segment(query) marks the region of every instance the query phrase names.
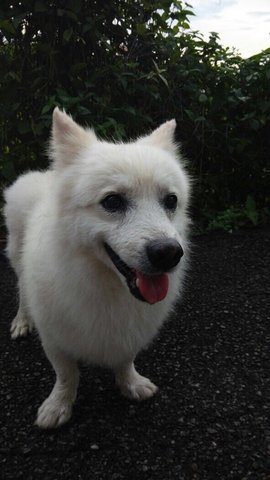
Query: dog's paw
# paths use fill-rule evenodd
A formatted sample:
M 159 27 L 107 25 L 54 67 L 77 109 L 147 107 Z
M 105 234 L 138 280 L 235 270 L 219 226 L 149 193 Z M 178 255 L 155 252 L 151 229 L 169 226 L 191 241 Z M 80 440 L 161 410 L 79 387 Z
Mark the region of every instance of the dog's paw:
M 121 393 L 126 397 L 133 400 L 142 401 L 150 398 L 158 391 L 158 387 L 149 380 L 149 379 L 138 374 L 133 382 L 126 383 L 120 385 Z
M 70 419 L 72 412 L 72 402 L 66 401 L 57 401 L 49 396 L 39 408 L 35 424 L 39 427 L 45 429 L 55 428 L 59 427 L 65 423 Z
M 20 337 L 24 337 L 31 333 L 33 329 L 33 325 L 32 323 L 29 319 L 24 317 L 19 314 L 18 313 L 14 319 L 13 319 L 10 330 L 11 334 L 11 338 L 14 340 Z

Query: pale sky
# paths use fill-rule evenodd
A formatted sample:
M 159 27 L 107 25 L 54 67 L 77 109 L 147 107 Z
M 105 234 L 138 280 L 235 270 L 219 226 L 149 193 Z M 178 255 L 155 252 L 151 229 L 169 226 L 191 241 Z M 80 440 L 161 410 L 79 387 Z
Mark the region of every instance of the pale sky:
M 192 30 L 198 30 L 205 35 L 207 39 L 209 32 L 214 31 L 218 33 L 223 46 L 235 47 L 244 58 L 248 57 L 270 47 L 270 0 L 186 0 L 191 5 L 196 16 L 190 16 L 190 25 Z

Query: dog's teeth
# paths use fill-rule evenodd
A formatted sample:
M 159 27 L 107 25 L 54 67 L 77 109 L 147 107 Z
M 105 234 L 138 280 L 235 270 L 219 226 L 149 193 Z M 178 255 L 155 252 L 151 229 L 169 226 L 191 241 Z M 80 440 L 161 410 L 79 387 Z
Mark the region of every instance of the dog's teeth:
M 136 287 L 139 288 L 139 278 L 136 278 L 136 282 L 134 283 L 136 283 Z

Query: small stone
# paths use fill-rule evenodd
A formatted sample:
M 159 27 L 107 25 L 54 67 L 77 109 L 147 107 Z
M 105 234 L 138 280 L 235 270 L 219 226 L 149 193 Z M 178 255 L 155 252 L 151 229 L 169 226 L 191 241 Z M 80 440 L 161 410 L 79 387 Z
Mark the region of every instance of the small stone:
M 217 430 L 213 428 L 207 428 L 207 432 L 211 434 L 213 434 L 217 433 Z
M 99 446 L 97 444 L 93 444 L 89 447 L 93 450 L 99 450 Z

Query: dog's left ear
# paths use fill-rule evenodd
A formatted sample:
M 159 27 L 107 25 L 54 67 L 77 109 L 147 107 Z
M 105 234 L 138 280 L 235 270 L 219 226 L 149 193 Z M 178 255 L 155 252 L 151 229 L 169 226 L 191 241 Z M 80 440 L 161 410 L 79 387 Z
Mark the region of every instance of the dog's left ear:
M 66 114 L 65 111 L 60 111 L 58 107 L 55 107 L 53 114 L 53 118 L 52 131 L 49 151 L 50 155 L 54 162 L 55 166 L 60 167 L 73 163 L 81 151 L 89 146 L 97 140 L 94 132 L 90 129 L 86 129 L 77 124 L 72 118 L 72 117 Z
M 156 129 L 149 135 L 138 140 L 138 143 L 146 145 L 150 145 L 158 147 L 168 151 L 173 154 L 176 154 L 178 147 L 175 141 L 175 135 L 176 123 L 175 119 L 173 119 L 164 123 Z

